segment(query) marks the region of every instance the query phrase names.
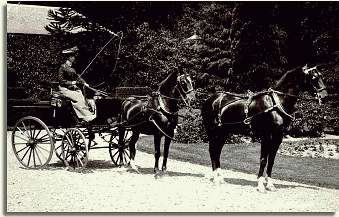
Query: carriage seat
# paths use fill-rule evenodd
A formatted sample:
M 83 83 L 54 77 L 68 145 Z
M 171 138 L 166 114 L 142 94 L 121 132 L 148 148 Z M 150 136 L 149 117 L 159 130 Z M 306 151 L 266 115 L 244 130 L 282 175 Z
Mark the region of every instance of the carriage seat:
M 53 81 L 55 82 L 51 82 L 51 100 L 50 104 L 53 106 L 57 107 L 61 107 L 63 105 L 70 104 L 71 100 L 66 98 L 62 95 L 60 93 L 58 87 L 60 83 Z

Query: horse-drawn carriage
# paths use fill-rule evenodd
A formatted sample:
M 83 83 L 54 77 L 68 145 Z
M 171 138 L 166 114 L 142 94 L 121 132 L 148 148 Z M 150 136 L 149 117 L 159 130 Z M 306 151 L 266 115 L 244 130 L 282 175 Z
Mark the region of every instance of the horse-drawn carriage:
M 189 102 L 195 98 L 191 79 L 188 74 L 179 70 L 170 74 L 158 85 L 158 90 L 146 96 L 139 96 L 129 97 L 122 101 L 117 97 L 108 97 L 97 101 L 97 117 L 90 128 L 70 121 L 72 112 L 67 105 L 66 101 L 59 99 L 52 99 L 52 105 L 46 106 L 52 109 L 54 120 L 52 125 L 46 124 L 36 117 L 28 116 L 21 119 L 15 125 L 12 136 L 13 149 L 19 161 L 25 166 L 31 168 L 39 168 L 45 166 L 50 160 L 54 150 L 59 158 L 63 160 L 69 168 L 80 169 L 86 166 L 88 159 L 88 151 L 95 148 L 97 144 L 92 140 L 91 135 L 98 132 L 109 145 L 109 152 L 113 162 L 119 166 L 125 165 L 129 162 L 133 169 L 137 169 L 134 164 L 135 151 L 135 145 L 140 133 L 154 135 L 155 153 L 155 161 L 154 172 L 159 176 L 160 141 L 162 136 L 165 136 L 163 165 L 162 170 L 165 174 L 169 147 L 174 135 L 174 130 L 178 122 L 178 100 L 183 100 L 189 107 Z M 272 83 L 272 87 L 268 90 L 245 96 L 225 92 L 212 94 L 205 102 L 202 108 L 201 113 L 209 142 L 209 150 L 212 163 L 214 183 L 220 183 L 221 179 L 220 170 L 220 155 L 228 134 L 238 130 L 242 131 L 248 127 L 261 139 L 261 145 L 260 166 L 258 176 L 258 191 L 265 193 L 263 172 L 267 164 L 267 189 L 275 190 L 271 180 L 271 174 L 276 154 L 282 141 L 284 128 L 294 118 L 290 115 L 297 99 L 304 99 L 298 96 L 300 91 L 306 91 L 317 96 L 309 100 L 318 100 L 326 98 L 328 94 L 321 75 L 315 67 L 309 68 L 305 66 L 296 68 L 286 72 L 280 79 Z M 107 120 L 111 120 L 111 124 L 107 124 Z M 58 129 L 63 133 L 57 133 Z
M 187 80 L 187 74 L 179 76 L 178 72 L 172 72 L 159 86 L 158 91 L 153 91 L 147 87 L 128 88 L 124 87 L 116 88 L 116 94 L 109 94 L 103 91 L 97 90 L 91 87 L 87 87 L 103 97 L 97 99 L 95 105 L 92 109 L 97 115 L 95 119 L 88 124 L 83 124 L 79 121 L 71 104 L 70 100 L 61 97 L 58 91 L 58 82 L 52 82 L 50 91 L 51 99 L 48 101 L 33 100 L 30 104 L 24 103 L 10 103 L 8 110 L 16 109 L 18 114 L 23 110 L 29 108 L 35 110 L 34 112 L 28 112 L 25 117 L 19 119 L 14 126 L 11 139 L 14 153 L 22 165 L 28 168 L 43 168 L 50 162 L 54 151 L 58 158 L 64 162 L 67 167 L 73 170 L 80 170 L 86 167 L 89 157 L 89 149 L 108 148 L 111 159 L 116 166 L 126 166 L 135 155 L 135 143 L 140 133 L 144 133 L 139 128 L 147 129 L 147 122 L 156 125 L 151 134 L 157 131 L 174 136 L 162 122 L 166 122 L 173 132 L 176 124 L 168 124 L 173 122 L 173 108 L 177 110 L 176 105 L 181 96 L 186 95 L 188 89 L 192 90 L 191 79 Z M 109 144 L 105 147 L 101 146 L 94 140 L 97 133 L 105 143 Z M 134 104 L 133 109 L 127 112 L 123 109 L 129 109 L 127 104 Z M 86 96 L 85 85 L 83 91 Z

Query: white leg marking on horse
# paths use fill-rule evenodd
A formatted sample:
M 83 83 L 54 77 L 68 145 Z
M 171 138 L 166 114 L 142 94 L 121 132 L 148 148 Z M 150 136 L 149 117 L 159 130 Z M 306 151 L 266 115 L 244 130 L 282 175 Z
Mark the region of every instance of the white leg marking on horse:
M 130 167 L 134 170 L 139 174 L 141 173 L 139 171 L 135 164 L 135 161 L 134 160 L 130 160 Z
M 219 186 L 223 183 L 224 179 L 223 181 L 222 170 L 219 168 L 217 169 L 212 173 L 214 173 L 213 176 L 213 181 L 216 186 Z
M 270 191 L 277 191 L 277 190 L 274 185 L 273 186 L 272 179 L 271 178 L 266 176 L 267 185 L 266 189 Z
M 264 177 L 263 176 L 258 179 L 258 184 L 257 191 L 259 191 L 261 193 L 267 193 L 264 185 Z

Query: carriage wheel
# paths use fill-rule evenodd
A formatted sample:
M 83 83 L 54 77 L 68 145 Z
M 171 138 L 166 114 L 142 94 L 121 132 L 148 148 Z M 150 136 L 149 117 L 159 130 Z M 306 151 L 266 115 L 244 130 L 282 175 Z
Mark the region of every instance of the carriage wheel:
M 70 170 L 80 170 L 85 168 L 87 164 L 88 160 L 88 145 L 85 138 L 83 134 L 79 129 L 75 128 L 69 128 L 65 133 L 62 139 L 61 143 L 62 157 L 65 164 Z
M 54 143 L 52 135 L 45 123 L 39 119 L 31 116 L 27 116 L 19 120 L 16 124 L 12 133 L 12 147 L 15 154 L 17 158 L 23 166 L 32 169 L 38 169 L 46 166 L 50 161 L 52 157 L 54 148 Z
M 109 150 L 110 156 L 112 160 L 115 165 L 120 167 L 126 165 L 130 162 L 130 155 L 129 144 L 133 132 L 127 129 L 126 128 L 123 141 L 123 145 L 119 145 L 118 142 L 119 142 L 118 127 L 114 128 L 116 129 L 112 129 L 111 138 L 109 144 Z

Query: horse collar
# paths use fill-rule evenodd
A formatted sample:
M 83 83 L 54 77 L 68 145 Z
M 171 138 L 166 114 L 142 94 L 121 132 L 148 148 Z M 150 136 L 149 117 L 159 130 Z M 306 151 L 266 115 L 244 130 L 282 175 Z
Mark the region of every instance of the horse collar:
M 275 91 L 272 91 L 272 95 L 275 105 L 272 107 L 277 107 L 282 113 L 289 117 L 293 120 L 294 118 L 293 116 L 287 113 L 283 107 L 277 94 Z

